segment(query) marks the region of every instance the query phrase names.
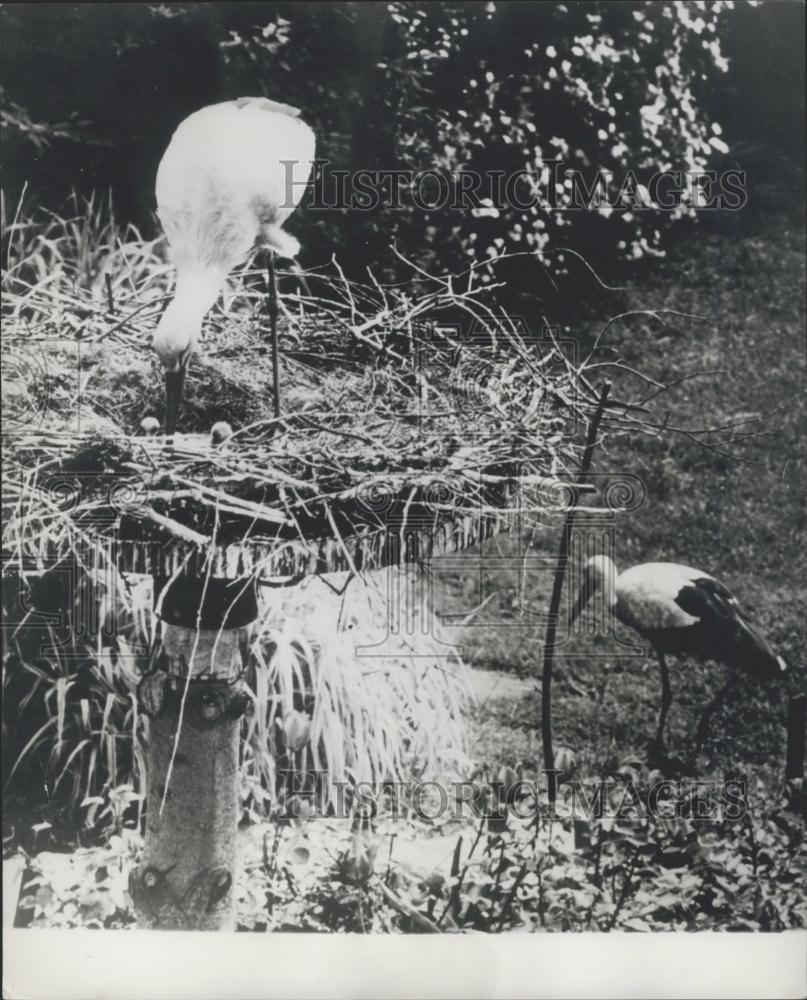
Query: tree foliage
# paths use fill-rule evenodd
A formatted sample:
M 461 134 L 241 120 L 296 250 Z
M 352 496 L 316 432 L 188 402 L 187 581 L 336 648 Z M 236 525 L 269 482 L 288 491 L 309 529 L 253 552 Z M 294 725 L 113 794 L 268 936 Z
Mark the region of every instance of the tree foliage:
M 452 269 L 460 262 L 511 252 L 546 254 L 551 273 L 562 273 L 569 260 L 558 248 L 567 246 L 595 260 L 635 259 L 662 252 L 665 229 L 694 213 L 694 172 L 705 170 L 753 136 L 789 149 L 785 118 L 796 123 L 804 98 L 779 94 L 752 103 L 753 120 L 739 113 L 760 74 L 748 72 L 753 58 L 748 39 L 759 37 L 769 77 L 797 51 L 771 44 L 799 21 L 797 6 L 722 2 L 602 3 L 445 2 L 431 7 L 409 2 L 382 4 L 39 5 L 5 8 L 4 130 L 9 194 L 16 195 L 23 185 L 52 201 L 73 188 L 112 187 L 122 216 L 148 226 L 153 208 L 153 179 L 158 161 L 178 120 L 202 105 L 253 92 L 299 105 L 317 132 L 327 178 L 336 170 L 435 172 L 401 194 L 402 208 L 390 208 L 389 196 L 369 209 L 360 200 L 300 213 L 294 224 L 303 236 L 308 264 L 327 260 L 333 253 L 357 267 L 384 267 L 392 239 L 425 262 Z M 669 209 L 654 211 L 660 197 L 648 184 L 656 172 L 681 170 L 685 178 Z M 579 171 L 586 189 L 604 183 L 590 211 L 568 210 L 578 190 L 566 171 Z M 473 173 L 483 178 L 477 191 L 462 188 Z M 733 52 L 740 58 L 738 74 L 726 72 Z M 720 119 L 726 118 L 734 134 L 724 133 Z

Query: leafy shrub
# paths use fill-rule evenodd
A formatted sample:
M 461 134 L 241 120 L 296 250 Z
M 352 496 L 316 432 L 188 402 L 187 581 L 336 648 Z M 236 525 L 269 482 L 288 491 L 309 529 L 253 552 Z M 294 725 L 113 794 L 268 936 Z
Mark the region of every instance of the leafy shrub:
M 744 166 L 743 148 L 758 147 L 791 157 L 804 103 L 780 86 L 776 94 L 759 87 L 759 78 L 783 80 L 782 62 L 799 73 L 797 45 L 782 47 L 798 35 L 798 6 L 725 2 L 541 4 L 500 1 L 483 3 L 336 5 L 279 3 L 270 10 L 252 4 L 134 5 L 127 7 L 8 8 L 2 12 L 7 39 L 5 123 L 9 184 L 15 200 L 26 181 L 39 200 L 54 203 L 82 178 L 86 191 L 114 186 L 118 205 L 146 233 L 153 224 L 153 184 L 157 163 L 180 119 L 205 104 L 253 92 L 299 105 L 319 136 L 319 151 L 335 169 L 534 173 L 540 178 L 553 158 L 583 172 L 589 185 L 598 169 L 610 172 L 617 190 L 629 170 L 635 175 L 625 211 L 563 211 L 569 189 L 561 175 L 558 208 L 506 209 L 482 202 L 468 210 L 421 210 L 405 197 L 402 211 L 345 209 L 301 212 L 294 219 L 312 265 L 329 259 L 333 250 L 356 270 L 382 262 L 394 269 L 388 246 L 392 237 L 413 256 L 452 271 L 457 263 L 508 250 L 545 255 L 540 267 L 528 260 L 519 273 L 535 293 L 550 292 L 544 268 L 554 275 L 578 266 L 562 246 L 611 262 L 661 253 L 666 230 L 679 216 L 692 217 L 691 187 L 673 212 L 649 211 L 643 205 L 648 177 L 658 170 L 700 170 L 711 164 Z M 75 110 L 81 112 L 81 143 L 73 142 Z M 736 78 L 725 71 L 732 55 L 740 61 Z M 92 80 L 80 70 L 88 60 L 97 68 Z M 733 133 L 720 131 L 723 112 Z M 529 195 L 529 182 L 522 183 L 518 197 Z M 44 136 L 52 148 L 36 150 Z
M 129 871 L 135 863 L 141 847 L 139 835 L 128 829 L 111 837 L 103 847 L 94 849 L 82 848 L 70 854 L 41 854 L 29 860 L 27 873 L 23 876 L 16 925 L 65 929 L 75 927 L 118 929 L 132 926 L 134 922 L 128 892 Z
M 416 4 L 402 3 L 390 6 L 405 51 L 388 65 L 392 91 L 399 95 L 396 129 L 400 159 L 417 170 L 488 173 L 497 169 L 505 179 L 524 173 L 511 194 L 526 205 L 538 189 L 542 197 L 530 208 L 507 207 L 494 195 L 472 212 L 411 212 L 405 233 L 451 269 L 463 256 L 482 259 L 506 252 L 556 253 L 545 261 L 551 271 L 565 272 L 573 263 L 557 249 L 564 246 L 626 260 L 662 252 L 663 231 L 680 218 L 695 215 L 693 173 L 703 171 L 717 152 L 728 151 L 719 124 L 704 116 L 702 98 L 718 74 L 728 70 L 719 40 L 726 3 L 709 4 L 444 4 L 428 14 Z M 653 200 L 646 186 L 654 173 L 673 169 L 685 174 L 684 188 L 673 211 L 652 211 Z M 574 210 L 573 178 L 566 171 L 579 171 L 587 188 L 594 188 L 598 170 L 608 181 L 608 195 L 589 211 Z M 612 208 L 617 191 L 623 190 L 622 211 Z M 556 185 L 554 161 L 561 161 Z
M 662 930 L 739 929 L 774 930 L 806 926 L 807 907 L 798 888 L 807 870 L 807 846 L 804 816 L 793 811 L 780 790 L 759 785 L 737 811 L 715 809 L 709 793 L 695 783 L 664 801 L 663 815 L 649 815 L 638 806 L 627 808 L 622 803 L 646 803 L 660 776 L 638 766 L 622 770 L 622 781 L 610 786 L 611 805 L 599 819 L 571 812 L 569 795 L 561 795 L 556 819 L 550 819 L 539 801 L 518 803 L 504 826 L 495 818 L 502 814 L 488 807 L 475 836 L 458 843 L 450 878 L 431 879 L 419 904 L 438 927 L 498 931 L 514 928 L 538 930 Z M 501 791 L 491 788 L 489 801 L 496 801 Z M 586 797 L 591 802 L 595 789 L 587 786 Z
M 555 820 L 538 810 L 535 819 L 507 818 L 490 805 L 500 800 L 499 789 L 488 787 L 488 803 L 475 829 L 466 826 L 456 841 L 450 870 L 419 876 L 395 861 L 394 835 L 424 827 L 415 820 L 392 819 L 382 811 L 375 823 L 293 819 L 243 830 L 240 851 L 244 863 L 236 889 L 239 929 L 254 931 L 422 932 L 536 930 L 777 930 L 807 926 L 807 909 L 801 889 L 807 868 L 804 816 L 793 811 L 774 788 L 759 787 L 744 803 L 743 815 L 697 819 L 698 810 L 710 804 L 702 789 L 685 790 L 664 802 L 670 814 L 664 818 L 633 815 L 619 808 L 627 784 L 610 789 L 616 815 L 581 820 L 570 815 L 567 796 L 562 796 Z M 36 926 L 130 926 L 132 918 L 124 877 L 140 851 L 140 835 L 125 829 L 103 848 L 65 855 L 42 855 L 30 861 L 18 920 Z M 655 780 L 651 772 L 633 767 L 621 775 L 632 783 L 637 801 L 646 800 Z

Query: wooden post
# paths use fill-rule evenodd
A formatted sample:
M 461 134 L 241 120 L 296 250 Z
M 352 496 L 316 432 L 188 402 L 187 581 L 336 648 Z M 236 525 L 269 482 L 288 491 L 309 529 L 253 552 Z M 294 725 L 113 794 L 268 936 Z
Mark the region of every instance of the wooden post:
M 280 392 L 280 361 L 278 331 L 277 325 L 279 308 L 278 303 L 277 282 L 274 251 L 269 250 L 268 255 L 267 267 L 268 281 L 268 312 L 270 320 L 271 345 L 272 353 L 274 405 L 274 415 L 276 419 L 280 418 L 282 413 Z
M 548 781 L 548 792 L 550 812 L 554 812 L 557 790 L 557 776 L 555 771 L 551 724 L 551 687 L 554 659 L 554 651 L 558 616 L 566 566 L 571 545 L 572 530 L 579 493 L 574 491 L 570 505 L 565 514 L 548 614 L 543 659 L 541 713 L 544 768 Z M 589 424 L 586 443 L 578 479 L 584 483 L 591 465 L 598 431 L 611 386 L 607 380 L 602 387 L 597 407 Z
M 236 834 L 239 812 L 238 792 L 240 720 L 251 699 L 239 677 L 244 670 L 250 622 L 258 615 L 254 585 L 249 581 L 192 580 L 179 578 L 164 589 L 160 614 L 162 621 L 161 647 L 152 670 L 139 682 L 138 699 L 141 708 L 150 718 L 147 758 L 147 817 L 144 850 L 139 868 L 130 875 L 129 887 L 139 926 L 157 929 L 218 930 L 235 928 Z M 161 582 L 155 580 L 155 594 Z

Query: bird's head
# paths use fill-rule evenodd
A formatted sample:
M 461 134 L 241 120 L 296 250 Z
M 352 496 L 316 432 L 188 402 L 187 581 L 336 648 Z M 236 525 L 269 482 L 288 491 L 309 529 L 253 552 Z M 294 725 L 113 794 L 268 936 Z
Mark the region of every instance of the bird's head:
M 232 436 L 233 432 L 231 425 L 225 421 L 217 421 L 211 429 L 211 442 L 215 445 L 221 444 Z
M 177 302 L 172 302 L 163 313 L 153 336 L 153 347 L 165 370 L 166 404 L 165 427 L 167 436 L 174 434 L 181 402 L 187 365 L 197 345 L 201 328 L 201 318 L 191 315 L 185 310 L 177 309 Z
M 580 589 L 569 617 L 569 627 L 575 621 L 593 595 L 599 591 L 603 592 L 609 605 L 615 603 L 615 593 L 616 568 L 613 562 L 608 556 L 600 555 L 588 559 L 585 565 Z
M 160 430 L 160 425 L 158 420 L 154 417 L 150 415 L 146 415 L 140 422 L 140 428 L 144 435 L 149 436 L 154 436 L 158 434 Z

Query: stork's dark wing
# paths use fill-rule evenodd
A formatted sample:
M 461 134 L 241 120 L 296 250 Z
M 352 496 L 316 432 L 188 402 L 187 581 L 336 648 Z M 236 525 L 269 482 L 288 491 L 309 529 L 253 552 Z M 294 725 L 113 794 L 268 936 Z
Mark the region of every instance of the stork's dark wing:
M 295 107 L 266 98 L 262 97 L 243 97 L 238 99 L 234 102 L 237 108 L 241 109 L 246 106 L 255 106 L 267 111 L 276 113 L 285 114 L 291 117 L 296 118 L 300 116 L 301 111 Z
M 734 595 L 727 587 L 710 576 L 691 580 L 691 586 L 683 587 L 676 598 L 676 603 L 686 612 L 702 619 L 712 617 L 727 619 L 737 616 L 749 623 L 754 620 L 739 603 Z
M 730 643 L 740 664 L 755 673 L 766 671 L 779 671 L 779 661 L 765 638 L 758 632 L 729 589 L 712 578 L 707 577 L 692 580 L 690 584 L 681 589 L 675 599 L 676 603 L 687 613 L 698 619 L 703 629 L 711 634 L 712 640 L 721 644 Z

